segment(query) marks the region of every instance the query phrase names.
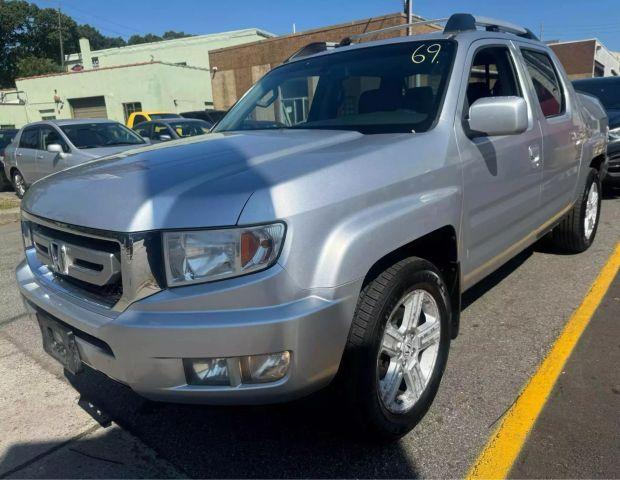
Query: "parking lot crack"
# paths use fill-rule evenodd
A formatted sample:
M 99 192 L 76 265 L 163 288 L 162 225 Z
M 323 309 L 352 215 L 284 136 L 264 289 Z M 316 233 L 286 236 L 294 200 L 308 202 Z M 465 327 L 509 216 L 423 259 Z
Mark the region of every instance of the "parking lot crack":
M 52 447 L 17 466 L 1 474 L 0 473 L 0 478 L 6 478 L 24 469 L 46 457 L 58 451 L 68 445 L 80 439 L 93 433 L 101 427 L 98 425 L 94 425 L 74 437 L 73 437 Z M 83 453 L 82 451 L 77 453 Z

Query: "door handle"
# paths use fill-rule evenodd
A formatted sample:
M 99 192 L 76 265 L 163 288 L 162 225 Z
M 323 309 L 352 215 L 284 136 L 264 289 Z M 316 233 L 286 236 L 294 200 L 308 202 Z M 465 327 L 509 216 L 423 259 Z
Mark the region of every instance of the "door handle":
M 16 156 L 18 157 L 22 157 L 22 154 L 21 153 L 17 153 Z
M 42 159 L 45 157 L 42 155 L 37 155 L 36 159 L 37 158 L 38 159 Z
M 538 145 L 530 145 L 528 148 L 528 153 L 529 159 L 535 168 L 539 168 L 541 163 L 540 160 L 541 159 L 540 154 L 540 149 Z

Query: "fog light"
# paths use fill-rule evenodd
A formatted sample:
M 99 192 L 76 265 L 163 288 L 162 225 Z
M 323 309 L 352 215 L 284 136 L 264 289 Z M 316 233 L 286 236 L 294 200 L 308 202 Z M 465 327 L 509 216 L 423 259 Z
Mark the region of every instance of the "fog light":
M 228 362 L 226 358 L 206 358 L 204 359 L 184 359 L 184 365 L 186 377 L 189 384 L 196 385 L 230 385 L 230 381 L 228 367 Z
M 242 383 L 263 383 L 276 381 L 281 379 L 287 374 L 290 362 L 290 351 L 276 353 L 243 357 L 241 364 L 242 368 Z

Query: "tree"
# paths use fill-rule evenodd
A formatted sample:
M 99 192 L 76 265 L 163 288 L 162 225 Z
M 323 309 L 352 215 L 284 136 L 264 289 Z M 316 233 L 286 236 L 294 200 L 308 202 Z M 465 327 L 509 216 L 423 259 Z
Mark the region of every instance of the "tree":
M 125 46 L 126 44 L 125 40 L 120 37 L 108 37 L 103 35 L 95 28 L 87 24 L 78 25 L 77 32 L 79 38 L 88 38 L 92 50 L 98 50 L 119 47 Z
M 162 38 L 165 40 L 169 40 L 188 37 L 192 36 L 192 34 L 188 34 L 184 32 L 183 32 L 168 31 L 163 34 Z
M 154 34 L 136 35 L 132 35 L 129 39 L 127 43 L 129 45 L 157 42 L 159 41 L 175 39 L 188 37 L 193 35 L 184 32 L 166 31 L 162 37 Z
M 59 72 L 61 69 L 59 65 L 52 60 L 48 58 L 37 57 L 33 55 L 28 55 L 21 58 L 17 61 L 16 72 L 16 77 L 18 78 Z
M 49 73 L 60 71 L 59 20 L 59 11 L 52 8 L 42 8 L 23 0 L 0 0 L 0 87 L 12 87 L 16 77 Z M 87 24 L 80 25 L 68 15 L 60 13 L 60 24 L 62 28 L 63 45 L 65 54 L 75 53 L 79 51 L 79 38 L 83 37 L 88 38 L 93 50 L 118 47 L 134 44 L 153 42 L 190 36 L 184 32 L 167 31 L 161 36 L 152 34 L 134 35 L 126 42 L 122 37 L 108 37 L 102 34 L 95 28 Z

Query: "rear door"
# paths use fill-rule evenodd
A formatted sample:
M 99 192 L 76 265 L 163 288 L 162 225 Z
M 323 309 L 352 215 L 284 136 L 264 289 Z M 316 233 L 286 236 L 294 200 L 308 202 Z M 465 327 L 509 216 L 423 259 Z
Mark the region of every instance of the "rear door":
M 543 178 L 541 198 L 541 209 L 547 218 L 551 218 L 565 211 L 572 203 L 578 178 L 584 131 L 572 113 L 576 106 L 572 106 L 566 85 L 567 80 L 560 75 L 559 70 L 550 56 L 545 50 L 527 45 L 521 46 L 520 51 L 528 71 L 528 82 L 533 96 L 536 100 L 535 107 L 540 117 L 543 136 Z
M 468 74 L 464 77 L 461 93 L 462 102 L 455 123 L 455 131 L 463 164 L 464 190 L 463 237 L 466 248 L 463 266 L 465 289 L 490 273 L 524 247 L 542 220 L 538 212 L 540 201 L 540 187 L 542 175 L 541 152 L 541 132 L 539 122 L 532 108 L 532 99 L 528 96 L 522 70 L 517 61 L 518 55 L 511 43 L 503 40 L 484 40 L 473 43 L 468 53 L 466 66 Z M 514 96 L 523 97 L 528 105 L 528 128 L 522 134 L 494 136 L 478 136 L 468 131 L 467 119 L 470 105 L 480 98 Z
M 15 154 L 15 162 L 24 179 L 27 184 L 31 184 L 38 179 L 37 172 L 36 157 L 39 151 L 40 141 L 40 126 L 31 126 L 25 128 L 22 132 L 19 141 L 18 147 Z
M 49 124 L 41 128 L 41 149 L 37 155 L 37 177 L 41 178 L 69 167 L 71 158 L 70 149 L 66 142 L 57 129 Z M 63 149 L 63 154 L 47 151 L 47 147 L 53 144 L 59 144 Z

